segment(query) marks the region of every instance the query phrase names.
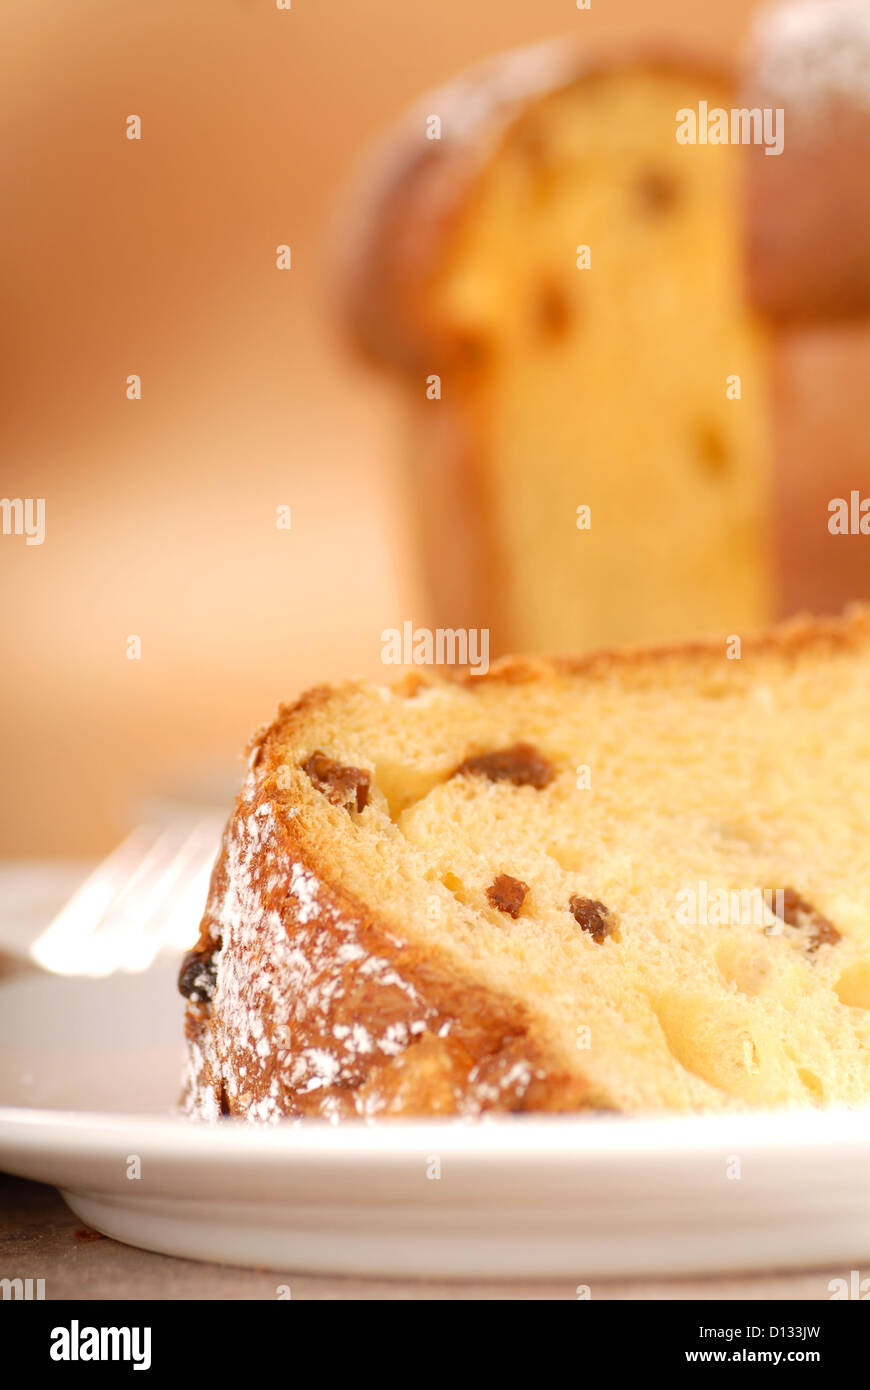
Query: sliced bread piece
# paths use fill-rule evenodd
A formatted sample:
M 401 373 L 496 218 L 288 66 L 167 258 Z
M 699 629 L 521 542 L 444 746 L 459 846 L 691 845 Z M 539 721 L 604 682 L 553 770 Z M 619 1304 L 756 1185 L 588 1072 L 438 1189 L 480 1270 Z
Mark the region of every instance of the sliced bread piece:
M 457 681 L 414 677 L 393 690 L 357 681 L 314 690 L 286 708 L 254 741 L 248 775 L 226 832 L 198 942 L 182 968 L 189 1048 L 188 1109 L 197 1116 L 240 1115 L 264 1123 L 295 1115 L 475 1114 L 488 1110 L 718 1111 L 736 1107 L 868 1103 L 870 1090 L 870 612 L 861 609 L 842 620 L 791 625 L 756 641 L 604 653 L 580 659 L 511 659 L 480 676 Z
M 346 280 L 356 338 L 396 372 L 409 410 L 407 470 L 436 626 L 489 627 L 497 650 L 575 651 L 595 644 L 691 636 L 767 622 L 776 604 L 768 532 L 773 499 L 766 342 L 743 293 L 743 152 L 736 144 L 680 143 L 681 113 L 732 107 L 737 99 L 730 75 L 678 50 L 591 56 L 567 41 L 502 56 L 426 100 L 385 148 L 386 177 L 366 181 L 379 190 L 354 222 L 358 252 Z

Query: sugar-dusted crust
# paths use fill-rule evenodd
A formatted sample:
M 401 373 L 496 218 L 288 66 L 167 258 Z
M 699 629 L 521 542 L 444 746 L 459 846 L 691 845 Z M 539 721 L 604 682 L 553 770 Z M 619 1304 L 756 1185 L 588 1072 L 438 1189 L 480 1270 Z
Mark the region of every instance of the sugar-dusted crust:
M 248 775 L 223 839 L 194 953 L 217 964 L 213 999 L 190 998 L 185 1015 L 189 1062 L 184 1101 L 188 1113 L 206 1120 L 233 1113 L 267 1124 L 286 1116 L 375 1116 L 381 1114 L 476 1114 L 492 1109 L 505 1111 L 607 1108 L 581 1078 L 565 1074 L 519 1004 L 464 978 L 436 953 L 404 942 L 373 908 L 354 900 L 335 882 L 322 846 L 303 827 L 281 783 L 278 747 L 303 730 L 312 707 L 329 701 L 333 692 L 326 686 L 281 709 L 275 722 L 255 738 Z
M 407 942 L 373 905 L 356 901 L 341 888 L 313 823 L 284 787 L 282 750 L 307 751 L 306 733 L 313 715 L 341 696 L 341 687 L 326 687 L 307 693 L 254 738 L 248 775 L 224 836 L 195 950 L 206 967 L 214 959 L 216 984 L 210 1000 L 205 967 L 203 997 L 189 999 L 186 1016 L 189 1064 L 184 1103 L 190 1114 L 207 1119 L 233 1113 L 264 1124 L 295 1115 L 328 1117 L 439 1114 L 475 1115 L 485 1111 L 588 1111 L 611 1108 L 578 1071 L 567 1074 L 548 1038 L 545 1020 L 529 1018 L 520 1003 L 490 990 L 460 972 L 434 950 Z M 722 664 L 722 644 L 699 643 L 553 659 L 509 658 L 497 663 L 486 676 L 456 676 L 470 691 L 486 685 L 546 682 L 567 673 L 595 680 L 654 680 L 665 662 L 681 662 L 687 674 L 701 665 Z M 843 619 L 802 620 L 744 643 L 744 660 L 770 653 L 796 657 L 857 649 L 870 642 L 870 609 L 855 609 Z M 411 698 L 422 682 L 417 679 L 405 691 Z M 438 684 L 441 678 L 426 676 L 421 685 Z

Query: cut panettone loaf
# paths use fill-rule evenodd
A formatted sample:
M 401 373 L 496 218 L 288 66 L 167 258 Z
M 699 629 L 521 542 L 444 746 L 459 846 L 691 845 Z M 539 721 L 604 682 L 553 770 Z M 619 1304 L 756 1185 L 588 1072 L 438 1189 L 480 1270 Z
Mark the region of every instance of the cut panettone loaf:
M 791 625 L 759 640 L 597 654 L 581 659 L 509 659 L 482 676 L 458 680 L 414 677 L 393 690 L 356 681 L 315 690 L 287 708 L 254 741 L 247 779 L 225 833 L 198 942 L 181 969 L 189 1053 L 186 1107 L 195 1116 L 237 1115 L 268 1123 L 285 1116 L 474 1115 L 484 1111 L 718 1111 L 736 1107 L 868 1103 L 870 1087 L 870 613 L 858 610 L 844 620 Z
M 497 650 L 575 650 L 586 645 L 730 630 L 765 621 L 771 613 L 769 392 L 765 341 L 743 294 L 741 149 L 727 144 L 678 143 L 678 113 L 734 106 L 732 79 L 701 61 L 672 54 L 585 61 L 571 44 L 557 44 L 493 62 L 447 91 L 430 96 L 400 134 L 363 222 L 362 249 L 348 276 L 354 330 L 369 352 L 398 371 L 411 414 L 408 469 L 436 625 L 490 628 Z

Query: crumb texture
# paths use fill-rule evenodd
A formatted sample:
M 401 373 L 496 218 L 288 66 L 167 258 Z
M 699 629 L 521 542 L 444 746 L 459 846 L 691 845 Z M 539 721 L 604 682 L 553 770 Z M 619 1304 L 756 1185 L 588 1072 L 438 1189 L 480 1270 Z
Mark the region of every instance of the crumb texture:
M 189 1055 L 187 1108 L 202 1119 L 229 1113 L 260 1123 L 302 1115 L 479 1114 L 487 1110 L 717 1111 L 750 1106 L 865 1104 L 870 1092 L 870 617 L 858 612 L 851 619 L 784 630 L 728 661 L 723 647 L 595 656 L 581 662 L 514 663 L 463 683 L 425 679 L 411 695 L 358 683 L 322 689 L 283 710 L 262 741 L 226 832 L 198 942 L 182 968 Z M 335 779 L 309 776 L 313 754 L 366 776 L 367 800 L 330 795 Z M 485 766 L 512 767 L 517 746 L 547 777 L 487 776 Z
M 420 541 L 439 625 L 491 628 L 495 650 L 569 651 L 601 643 L 663 639 L 759 625 L 773 612 L 771 413 L 771 388 L 766 333 L 748 305 L 744 287 L 743 153 L 738 145 L 679 144 L 675 138 L 676 112 L 740 105 L 729 79 L 688 58 L 632 55 L 592 64 L 568 45 L 574 75 L 555 70 L 548 88 L 496 105 L 465 144 L 457 140 L 450 94 L 430 109 L 444 112 L 444 140 L 417 140 L 369 232 L 381 252 L 360 276 L 370 289 L 362 334 L 379 346 L 402 339 L 406 350 L 380 352 L 407 380 L 414 438 L 409 484 L 417 502 Z M 420 398 L 419 380 L 434 371 L 446 385 L 438 404 Z

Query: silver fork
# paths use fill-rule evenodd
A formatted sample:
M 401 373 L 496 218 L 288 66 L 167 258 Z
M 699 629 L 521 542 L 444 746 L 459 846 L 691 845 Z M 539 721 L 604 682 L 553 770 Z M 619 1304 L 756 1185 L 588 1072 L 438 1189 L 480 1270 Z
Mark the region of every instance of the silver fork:
M 132 832 L 84 882 L 30 948 L 30 956 L 38 965 L 57 974 L 104 976 L 119 970 L 134 973 L 146 970 L 163 949 L 181 950 L 194 943 L 205 902 L 210 874 L 219 843 L 222 822 L 216 816 L 179 820 L 160 826 L 141 826 Z

